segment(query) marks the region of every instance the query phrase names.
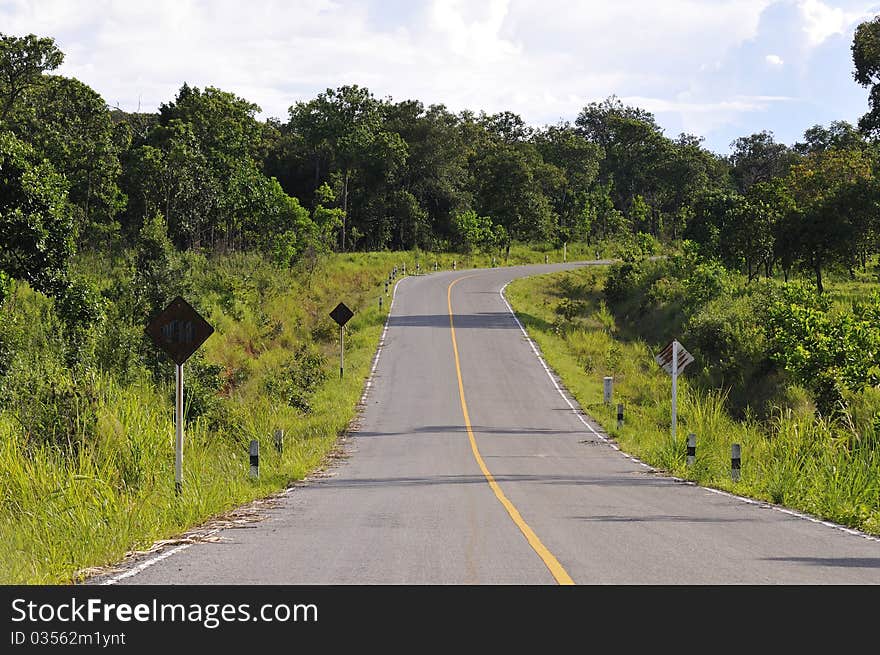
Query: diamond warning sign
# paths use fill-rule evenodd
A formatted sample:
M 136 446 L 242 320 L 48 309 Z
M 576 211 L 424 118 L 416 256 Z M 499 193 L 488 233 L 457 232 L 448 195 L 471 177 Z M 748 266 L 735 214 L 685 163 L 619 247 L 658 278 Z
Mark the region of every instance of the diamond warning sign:
M 176 364 L 181 365 L 195 352 L 214 331 L 213 327 L 190 305 L 182 297 L 178 296 L 161 312 L 151 320 L 146 329 L 147 333 L 158 347 L 164 351 Z

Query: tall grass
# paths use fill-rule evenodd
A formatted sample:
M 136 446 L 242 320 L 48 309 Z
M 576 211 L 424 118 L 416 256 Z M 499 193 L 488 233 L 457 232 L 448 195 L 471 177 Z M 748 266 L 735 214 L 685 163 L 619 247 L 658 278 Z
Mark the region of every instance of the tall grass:
M 141 375 L 132 384 L 105 370 L 94 375 L 96 424 L 93 432 L 73 449 L 62 449 L 51 443 L 28 440 L 14 408 L 0 407 L 0 584 L 74 582 L 81 570 L 117 562 L 128 552 L 177 535 L 200 522 L 250 500 L 273 493 L 318 468 L 353 417 L 388 307 L 379 310 L 376 300 L 384 291 L 384 281 L 400 254 L 344 255 L 325 261 L 308 282 L 303 273 L 274 271 L 258 257 L 237 255 L 204 263 L 205 270 L 193 272 L 199 289 L 199 276 L 234 279 L 234 294 L 205 291 L 196 295 L 216 331 L 202 349 L 205 360 L 236 372 L 238 381 L 225 398 L 225 420 L 218 424 L 203 417 L 187 420 L 183 460 L 184 483 L 182 496 L 174 496 L 173 396 L 168 384 L 156 384 L 149 375 Z M 345 378 L 330 374 L 314 393 L 308 413 L 268 398 L 261 385 L 272 364 L 299 342 L 314 341 L 322 351 L 338 353 L 338 332 L 327 327 L 329 309 L 342 300 L 357 312 L 347 327 Z M 260 479 L 250 480 L 247 446 L 251 438 L 261 440 Z M 276 429 L 285 429 L 285 445 L 281 456 L 275 451 L 272 436 Z M 16 294 L 34 294 L 21 284 Z M 190 366 L 183 365 L 186 381 Z
M 869 533 L 880 534 L 880 457 L 874 439 L 867 439 L 851 421 L 819 419 L 808 413 L 779 409 L 769 421 L 735 420 L 726 412 L 724 390 L 703 390 L 688 384 L 687 375 L 679 377 L 677 439 L 671 437 L 671 378 L 656 365 L 649 345 L 638 339 L 616 339 L 617 328 L 601 301 L 601 276 L 582 270 L 517 280 L 508 287 L 507 298 L 548 361 L 583 408 L 595 418 L 626 452 L 669 474 L 712 487 L 797 509 Z M 742 464 L 740 481 L 731 479 L 731 445 L 741 444 Z M 688 466 L 686 460 L 687 433 L 695 433 L 697 442 L 696 464 Z M 614 399 L 611 407 L 603 403 L 603 376 L 614 377 Z M 577 316 L 565 318 L 564 303 L 574 298 L 579 303 Z M 616 403 L 625 404 L 625 425 L 617 429 Z

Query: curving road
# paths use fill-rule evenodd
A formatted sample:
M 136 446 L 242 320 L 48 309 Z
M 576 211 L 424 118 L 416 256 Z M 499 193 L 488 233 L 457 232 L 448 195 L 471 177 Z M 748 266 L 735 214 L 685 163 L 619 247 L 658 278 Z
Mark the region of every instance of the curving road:
M 154 584 L 849 584 L 880 583 L 880 540 L 661 476 L 625 456 L 603 439 L 600 429 L 574 410 L 553 382 L 499 292 L 511 279 L 583 265 L 577 263 L 437 273 L 406 278 L 399 282 L 380 356 L 367 394 L 359 428 L 346 439 L 347 455 L 324 476 L 287 492 L 261 523 L 220 532 L 221 542 L 177 547 L 122 573 L 92 580 L 97 583 Z

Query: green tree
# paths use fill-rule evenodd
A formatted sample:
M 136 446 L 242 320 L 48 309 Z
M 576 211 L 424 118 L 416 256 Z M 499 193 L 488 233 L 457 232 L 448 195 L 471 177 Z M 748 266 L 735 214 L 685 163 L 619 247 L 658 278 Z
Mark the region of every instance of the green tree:
M 875 137 L 880 133 L 880 73 L 880 16 L 876 16 L 871 21 L 861 22 L 854 31 L 851 49 L 855 69 L 853 75 L 856 82 L 869 89 L 869 111 L 860 118 L 858 122 L 859 129 L 868 136 Z
M 0 132 L 0 270 L 15 278 L 25 280 L 36 289 L 50 295 L 60 294 L 67 287 L 69 261 L 75 250 L 75 230 L 67 195 L 67 182 L 47 160 L 36 162 L 33 149 L 8 132 Z
M 406 219 L 411 228 L 402 228 L 392 232 L 392 248 L 408 248 L 416 245 L 427 248 L 450 236 L 451 217 L 471 206 L 472 200 L 468 186 L 468 146 L 463 135 L 459 119 L 442 105 L 432 105 L 426 108 L 419 101 L 408 101 L 386 105 L 384 109 L 384 125 L 386 131 L 399 134 L 406 144 L 407 154 L 405 162 L 396 175 L 397 185 L 413 197 L 424 214 L 408 211 Z M 421 228 L 417 233 L 414 227 L 419 224 Z
M 731 143 L 732 152 L 728 159 L 733 180 L 740 193 L 746 193 L 751 186 L 757 183 L 770 181 L 773 177 L 784 177 L 791 166 L 797 159 L 797 155 L 784 144 L 777 143 L 772 132 L 766 130 L 744 137 L 740 137 Z
M 40 38 L 33 34 L 18 37 L 0 33 L 0 97 L 2 97 L 2 108 L 0 108 L 0 117 L 5 121 L 26 89 L 38 82 L 43 73 L 58 68 L 63 61 L 64 55 L 55 45 L 54 39 L 46 37 Z
M 23 96 L 33 113 L 20 129 L 40 157 L 48 159 L 69 182 L 69 198 L 74 208 L 78 234 L 82 240 L 93 243 L 96 237 L 114 233 L 118 228 L 115 218 L 125 206 L 125 197 L 117 184 L 121 169 L 119 158 L 120 148 L 127 146 L 127 142 L 118 143 L 109 111 L 103 99 L 91 88 L 75 79 L 52 75 L 47 75 L 31 86 Z
M 558 183 L 550 188 L 550 198 L 554 211 L 559 218 L 560 224 L 559 228 L 567 242 L 577 238 L 586 238 L 588 229 L 582 221 L 585 202 L 598 175 L 602 151 L 598 145 L 589 141 L 568 123 L 561 123 L 555 126 L 549 126 L 533 135 L 532 140 L 545 163 L 555 166 L 559 173 Z
M 794 144 L 793 149 L 798 153 L 802 155 L 824 151 L 830 149 L 846 150 L 866 147 L 863 137 L 853 125 L 846 121 L 832 121 L 827 128 L 821 125 L 815 125 L 804 132 L 804 141 Z
M 383 136 L 381 105 L 366 88 L 352 85 L 324 91 L 310 102 L 298 102 L 289 109 L 289 124 L 293 132 L 300 137 L 311 155 L 315 168 L 315 188 L 322 179 L 326 180 L 332 177 L 327 174 L 322 175 L 322 165 L 336 172 L 343 213 L 343 224 L 340 233 L 340 248 L 345 251 L 349 213 L 349 197 L 353 178 L 375 155 L 377 151 L 396 150 L 395 155 L 399 154 L 399 144 L 386 132 Z
M 557 222 L 543 185 L 547 169 L 537 150 L 532 145 L 515 146 L 497 143 L 475 164 L 476 206 L 479 213 L 490 216 L 493 222 L 504 227 L 508 240 L 505 247 L 508 254 L 512 240 L 548 240 L 552 235 Z
M 857 192 L 873 175 L 870 160 L 862 150 L 830 150 L 809 154 L 799 163 L 792 167 L 786 182 L 797 208 L 795 216 L 799 217 L 799 222 L 790 237 L 796 240 L 798 257 L 803 266 L 814 274 L 818 293 L 824 292 L 822 272 L 829 263 L 851 256 L 854 233 L 853 213 L 863 195 Z

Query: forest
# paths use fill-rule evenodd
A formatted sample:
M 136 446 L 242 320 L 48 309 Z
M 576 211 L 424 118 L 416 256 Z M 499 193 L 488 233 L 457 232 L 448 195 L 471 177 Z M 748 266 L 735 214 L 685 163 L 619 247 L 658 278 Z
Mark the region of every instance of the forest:
M 197 440 L 219 435 L 205 461 L 192 461 L 191 475 L 207 483 L 248 438 L 281 427 L 321 439 L 277 461 L 276 488 L 304 475 L 329 451 L 352 410 L 328 400 L 341 385 L 353 408 L 358 377 L 340 383 L 329 375 L 334 336 L 325 312 L 344 292 L 361 311 L 352 326 L 352 366 L 364 376 L 384 315 L 374 296 L 398 261 L 538 262 L 565 244 L 572 257 L 610 256 L 620 260 L 602 281 L 602 300 L 624 333 L 651 316 L 654 343 L 682 333 L 693 347 L 704 386 L 728 391 L 728 410 L 742 416 L 765 416 L 800 392 L 818 418 L 833 417 L 857 400 L 872 425 L 880 403 L 867 397 L 880 383 L 876 258 L 880 249 L 880 17 L 859 25 L 852 40 L 853 79 L 868 91 L 867 112 L 855 125 L 843 120 L 810 127 L 796 144 L 779 143 L 769 130 L 741 136 L 725 155 L 709 151 L 698 134 L 666 135 L 653 114 L 614 97 L 585 103 L 573 121 L 534 127 L 514 112 L 451 111 L 444 105 L 380 97 L 356 83 L 329 88 L 308 100 L 292 100 L 287 117 L 260 119 L 261 107 L 227 90 L 186 84 L 153 113 L 115 109 L 83 81 L 55 74 L 66 58 L 51 36 L 0 34 L 0 533 L 8 545 L 0 560 L 5 580 L 67 580 L 86 566 L 108 561 L 136 544 L 170 534 L 269 488 L 245 485 L 190 498 L 185 511 L 166 500 L 167 482 L 153 472 L 167 461 L 170 414 L 155 407 L 169 399 L 172 369 L 143 333 L 146 322 L 181 293 L 220 329 L 189 365 L 188 417 Z M 586 316 L 588 305 L 571 287 L 557 309 L 558 328 Z M 83 551 L 67 552 L 59 545 L 98 520 L 106 536 L 83 538 Z M 121 527 L 116 516 L 133 507 L 155 507 L 136 522 Z M 37 513 L 32 508 L 40 498 L 52 499 Z

